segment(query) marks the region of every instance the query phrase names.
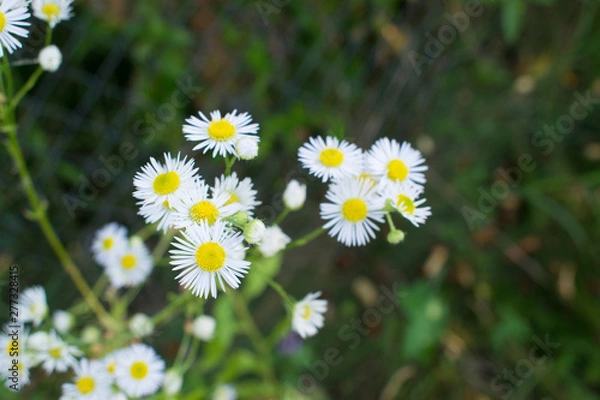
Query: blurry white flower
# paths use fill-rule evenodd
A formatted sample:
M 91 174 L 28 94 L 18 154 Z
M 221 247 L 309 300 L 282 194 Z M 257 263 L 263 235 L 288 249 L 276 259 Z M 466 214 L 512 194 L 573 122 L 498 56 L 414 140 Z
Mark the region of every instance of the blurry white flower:
M 81 356 L 82 352 L 74 346 L 70 346 L 66 343 L 57 335 L 55 331 L 51 331 L 49 335 L 48 342 L 45 348 L 39 353 L 39 359 L 42 363 L 42 368 L 49 374 L 54 371 L 59 372 L 65 372 L 69 368 L 74 366 L 77 362 L 76 357 Z
M 137 313 L 130 319 L 129 323 L 129 327 L 133 335 L 137 338 L 141 338 L 149 335 L 153 333 L 154 329 L 154 325 L 150 317 L 146 315 L 141 313 Z
M 24 27 L 29 27 L 30 23 L 25 21 L 30 15 L 27 8 L 27 4 L 23 4 L 18 0 L 5 0 L 0 3 L 0 57 L 4 56 L 4 49 L 6 49 L 10 55 L 18 48 L 22 48 L 22 44 L 14 36 L 19 36 L 24 38 L 28 37 L 29 31 Z
M 111 392 L 111 379 L 106 373 L 103 364 L 98 361 L 90 361 L 84 358 L 79 363 L 74 366 L 75 376 L 72 383 L 66 383 L 62 385 L 62 390 L 64 396 L 79 400 L 108 399 Z
M 239 139 L 236 143 L 235 148 L 238 155 L 241 159 L 246 160 L 251 160 L 257 157 L 259 149 L 258 145 L 259 139 L 257 136 L 244 136 Z
M 213 395 L 213 400 L 236 400 L 237 398 L 237 392 L 234 386 L 229 384 L 224 384 L 226 385 L 221 385 L 217 387 Z
M 153 269 L 153 261 L 150 252 L 144 243 L 140 240 L 131 239 L 129 246 L 114 255 L 110 260 L 107 267 L 106 272 L 110 279 L 112 286 L 116 288 L 136 286 L 143 283 Z
M 205 341 L 209 341 L 213 338 L 216 326 L 216 320 L 212 317 L 207 315 L 203 315 L 198 317 L 193 321 L 192 328 L 192 332 L 195 337 L 201 340 Z
M 177 394 L 180 392 L 183 382 L 183 378 L 181 374 L 175 370 L 171 369 L 165 373 L 163 389 L 166 394 L 172 396 Z
M 81 335 L 81 340 L 85 343 L 89 344 L 96 343 L 101 337 L 101 331 L 95 326 L 89 325 L 91 326 L 87 326 L 82 330 Z
M 119 388 L 123 390 L 128 396 L 135 397 L 140 397 L 149 395 L 154 393 L 163 385 L 165 364 L 152 348 L 143 344 L 134 344 L 129 347 L 118 352 L 116 364 L 116 382 Z
M 59 68 L 62 62 L 62 54 L 58 47 L 54 45 L 50 45 L 43 48 L 40 52 L 38 57 L 39 63 L 42 69 L 49 72 L 56 72 Z
M 306 198 L 306 185 L 302 184 L 295 180 L 291 180 L 288 184 L 283 194 L 283 200 L 286 207 L 291 210 L 294 211 L 298 210 L 302 208 L 305 202 Z
M 26 322 L 32 322 L 34 326 L 38 326 L 46 316 L 48 312 L 48 307 L 44 288 L 40 286 L 35 286 L 27 289 L 20 295 L 19 306 L 21 321 Z
M 268 257 L 273 256 L 285 248 L 287 244 L 292 240 L 285 233 L 276 225 L 266 228 L 263 238 L 258 247 L 259 250 L 263 256 Z
M 91 248 L 94 258 L 99 265 L 106 267 L 111 258 L 116 254 L 120 252 L 127 247 L 128 243 L 127 234 L 127 229 L 117 223 L 113 222 L 104 226 L 96 232 Z
M 72 8 L 71 6 L 74 0 L 32 0 L 32 9 L 35 17 L 42 20 L 47 21 L 52 28 L 61 21 L 69 20 L 72 15 Z
M 324 323 L 324 318 L 323 314 L 327 311 L 327 301 L 322 299 L 317 299 L 321 295 L 321 291 L 314 293 L 309 293 L 300 301 L 294 306 L 292 324 L 292 329 L 298 333 L 303 339 L 315 335 L 319 328 L 323 327 Z
M 342 140 L 329 136 L 324 139 L 320 136 L 315 138 L 309 138 L 309 141 L 300 147 L 298 151 L 298 156 L 303 167 L 309 170 L 310 174 L 322 179 L 323 183 L 327 181 L 331 178 L 336 179 L 355 176 L 361 173 L 363 155 L 362 150 L 355 145 Z
M 74 323 L 74 319 L 72 315 L 66 311 L 62 310 L 58 310 L 53 313 L 53 323 L 56 330 L 60 333 L 66 333 L 72 328 Z
M 265 225 L 262 221 L 258 219 L 254 219 L 246 224 L 244 231 L 244 237 L 246 241 L 250 244 L 259 244 L 262 240 L 265 235 L 266 229 Z

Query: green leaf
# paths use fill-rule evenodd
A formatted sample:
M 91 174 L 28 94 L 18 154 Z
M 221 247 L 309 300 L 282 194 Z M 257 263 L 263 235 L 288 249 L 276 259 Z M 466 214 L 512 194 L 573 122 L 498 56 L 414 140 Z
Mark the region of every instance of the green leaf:
M 255 354 L 248 350 L 243 349 L 237 351 L 227 358 L 227 362 L 218 376 L 217 381 L 223 383 L 235 381 L 239 376 L 253 372 L 258 372 L 262 369 L 262 364 L 257 358 Z
M 247 300 L 251 300 L 261 294 L 265 289 L 268 284 L 267 278 L 273 278 L 280 272 L 282 261 L 282 255 L 281 253 L 269 258 L 261 258 L 252 262 L 250 271 L 244 281 L 242 288 L 242 292 Z
M 522 28 L 526 7 L 526 5 L 523 0 L 507 0 L 503 3 L 502 12 L 502 28 L 505 40 L 510 44 L 514 44 L 520 35 Z

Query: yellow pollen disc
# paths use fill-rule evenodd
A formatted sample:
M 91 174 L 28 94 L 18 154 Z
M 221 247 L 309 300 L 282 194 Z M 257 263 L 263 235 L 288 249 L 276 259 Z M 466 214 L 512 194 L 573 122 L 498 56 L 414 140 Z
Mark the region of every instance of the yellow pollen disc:
M 211 139 L 217 141 L 226 141 L 232 138 L 235 134 L 235 127 L 228 121 L 224 119 L 219 120 L 211 122 L 208 128 L 208 134 Z
M 387 172 L 388 178 L 394 181 L 404 181 L 407 177 L 409 172 L 408 168 L 405 163 L 398 159 L 394 159 L 388 163 L 387 167 L 388 173 Z
M 190 217 L 194 222 L 198 223 L 202 221 L 206 221 L 209 225 L 213 225 L 216 222 L 219 215 L 219 211 L 215 205 L 211 202 L 207 200 L 203 200 L 193 205 L 190 209 L 189 213 Z
M 95 386 L 95 384 L 94 379 L 88 376 L 86 376 L 81 378 L 76 382 L 76 386 L 78 390 L 81 394 L 87 394 L 93 391 Z
M 115 372 L 116 368 L 116 361 L 115 363 L 114 361 L 107 365 L 107 371 L 112 374 L 113 373 Z
M 178 174 L 174 171 L 170 171 L 159 175 L 155 178 L 153 185 L 153 189 L 157 195 L 165 195 L 170 194 L 174 192 L 179 188 L 180 184 L 180 178 Z
M 2 32 L 3 31 L 5 27 L 7 22 L 6 19 L 5 15 L 0 10 L 0 32 Z
M 367 204 L 363 200 L 356 198 L 345 201 L 342 207 L 342 213 L 345 219 L 350 222 L 359 222 L 365 219 L 367 215 L 368 211 Z
M 41 11 L 48 19 L 49 20 L 54 20 L 58 18 L 60 13 L 60 9 L 57 5 L 52 3 L 50 3 L 43 5 Z
M 198 265 L 202 270 L 209 272 L 215 272 L 219 270 L 224 266 L 226 257 L 226 253 L 221 245 L 215 242 L 208 242 L 199 246 L 196 252 L 195 258 Z
M 130 254 L 128 254 L 121 258 L 121 263 L 124 269 L 129 270 L 133 269 L 134 268 L 136 264 L 136 257 Z
M 233 192 L 229 192 L 230 196 L 228 200 L 224 205 L 228 205 L 236 203 L 240 203 L 240 200 L 238 196 Z
M 408 213 L 412 215 L 413 213 L 414 215 L 415 207 L 414 202 L 408 196 L 401 194 L 399 196 L 398 194 L 397 206 L 399 206 L 403 211 Z
M 32 304 L 29 309 L 30 309 L 31 314 L 32 313 L 35 313 L 36 312 L 36 308 L 35 304 Z
M 60 359 L 62 354 L 62 352 L 61 348 L 54 348 L 50 350 L 49 353 L 50 356 L 55 359 Z
M 342 152 L 338 149 L 330 148 L 326 148 L 320 154 L 319 158 L 322 164 L 328 167 L 336 167 L 340 165 L 344 160 L 344 156 Z
M 104 250 L 106 251 L 111 249 L 114 243 L 114 242 L 113 238 L 105 238 L 102 245 Z
M 148 366 L 143 362 L 138 362 L 140 361 L 133 363 L 130 369 L 130 373 L 133 378 L 139 380 L 140 380 L 146 377 L 148 373 Z
M 301 316 L 303 319 L 308 320 L 310 317 L 312 313 L 312 310 L 310 306 L 309 305 L 305 305 L 304 307 L 304 311 Z

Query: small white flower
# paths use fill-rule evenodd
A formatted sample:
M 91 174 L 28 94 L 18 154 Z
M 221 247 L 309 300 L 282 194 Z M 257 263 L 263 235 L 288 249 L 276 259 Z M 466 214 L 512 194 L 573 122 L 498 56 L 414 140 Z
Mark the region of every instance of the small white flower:
M 225 282 L 234 289 L 238 288 L 240 283 L 250 266 L 248 261 L 243 260 L 245 249 L 242 236 L 228 228 L 223 222 L 219 221 L 211 226 L 204 222 L 191 226 L 182 232 L 183 237 L 176 237 L 172 244 L 176 248 L 170 251 L 174 271 L 181 271 L 176 278 L 184 288 L 190 289 L 195 296 L 208 298 L 209 294 L 216 298 L 217 294 L 217 280 L 221 288 L 225 292 Z
M 214 336 L 216 325 L 216 320 L 212 317 L 207 315 L 203 315 L 198 317 L 193 321 L 192 328 L 192 332 L 195 337 L 201 340 L 206 341 L 210 341 Z
M 230 384 L 224 384 L 226 385 L 221 385 L 217 387 L 213 395 L 213 400 L 236 400 L 237 398 L 237 392 L 234 386 Z
M 252 160 L 258 156 L 259 146 L 258 147 L 259 139 L 257 136 L 244 136 L 239 139 L 236 143 L 235 148 L 238 155 L 242 160 Z
M 106 225 L 96 232 L 92 245 L 92 253 L 97 263 L 104 267 L 107 266 L 112 257 L 121 252 L 128 246 L 127 231 L 125 227 L 113 222 Z
M 59 372 L 65 372 L 69 368 L 75 366 L 77 362 L 75 357 L 82 355 L 82 352 L 74 346 L 70 346 L 66 343 L 57 335 L 55 331 L 51 331 L 46 346 L 39 355 L 39 359 L 42 364 L 42 368 L 49 374 L 54 371 Z
M 244 237 L 246 241 L 250 244 L 259 244 L 265 236 L 266 228 L 263 222 L 258 219 L 254 219 L 246 224 L 244 231 Z
M 329 136 L 324 139 L 322 137 L 310 138 L 308 143 L 305 143 L 298 151 L 298 157 L 304 168 L 308 169 L 311 174 L 322 179 L 323 183 L 331 178 L 338 179 L 346 177 L 351 177 L 360 174 L 361 165 L 363 157 L 362 151 L 355 145 Z
M 214 186 L 212 189 L 213 198 L 221 194 L 228 194 L 228 201 L 224 204 L 241 204 L 242 210 L 247 212 L 249 216 L 252 216 L 254 209 L 262 203 L 256 200 L 257 191 L 253 189 L 253 184 L 251 179 L 247 177 L 242 180 L 240 180 L 234 171 L 229 177 L 223 175 L 219 178 L 216 178 Z
M 284 233 L 279 226 L 276 225 L 266 228 L 263 238 L 258 247 L 259 250 L 263 256 L 268 257 L 272 257 L 280 251 L 284 249 L 291 240 L 289 236 Z
M 40 286 L 35 286 L 25 290 L 20 296 L 19 306 L 21 321 L 26 322 L 32 322 L 34 326 L 38 326 L 46 316 L 48 312 L 48 307 L 44 288 Z
M 119 353 L 122 350 L 117 350 L 105 356 L 102 361 L 104 366 L 104 369 L 108 376 L 113 380 L 115 379 L 116 375 L 117 360 Z
M 14 37 L 17 36 L 27 38 L 29 34 L 28 30 L 23 28 L 30 26 L 30 23 L 25 21 L 30 15 L 27 8 L 27 3 L 23 4 L 20 0 L 5 0 L 0 3 L 0 57 L 4 56 L 4 49 L 6 49 L 10 55 L 17 49 L 22 47 L 22 44 Z
M 148 249 L 142 241 L 132 239 L 127 247 L 114 255 L 108 263 L 106 272 L 110 279 L 112 286 L 116 288 L 137 286 L 141 284 L 147 279 L 153 268 L 153 262 L 152 257 Z
M 329 230 L 329 235 L 345 245 L 350 247 L 355 246 L 363 246 L 375 237 L 375 232 L 380 228 L 375 224 L 384 222 L 384 214 L 382 210 L 382 202 L 376 196 L 371 184 L 365 180 L 359 179 L 348 179 L 331 184 L 326 194 L 326 198 L 330 203 L 322 203 L 320 207 L 321 217 L 326 221 L 324 228 Z
M 319 328 L 323 327 L 324 323 L 324 318 L 323 314 L 327 311 L 327 301 L 322 299 L 317 299 L 321 294 L 320 290 L 319 292 L 307 294 L 303 299 L 295 304 L 293 312 L 292 327 L 303 339 L 315 335 Z
M 30 383 L 30 369 L 34 366 L 31 357 L 25 353 L 20 353 L 18 357 L 10 358 L 11 357 L 0 356 L 0 377 L 5 380 L 4 384 L 8 388 L 14 389 L 15 384 L 19 391 L 25 386 Z
M 150 317 L 142 313 L 137 313 L 130 319 L 129 323 L 129 327 L 133 335 L 137 338 L 141 338 L 149 335 L 153 333 L 154 329 L 154 325 Z
M 152 348 L 143 344 L 134 344 L 129 347 L 118 352 L 116 366 L 116 382 L 119 388 L 123 390 L 128 395 L 134 397 L 148 396 L 156 392 L 163 385 L 165 364 Z
M 62 62 L 62 54 L 58 47 L 54 45 L 50 45 L 43 48 L 40 52 L 38 57 L 39 63 L 42 69 L 49 72 L 56 72 L 59 68 Z
M 75 372 L 75 376 L 72 383 L 66 383 L 62 385 L 63 396 L 78 400 L 103 400 L 108 399 L 111 392 L 111 379 L 106 373 L 103 363 L 98 361 L 90 361 L 84 358 L 74 367 Z
M 0 332 L 0 376 L 6 380 L 5 384 L 7 387 L 14 386 L 21 388 L 29 383 L 29 371 L 34 365 L 29 345 L 29 337 L 28 332 L 21 324 L 5 324 L 3 331 Z
M 41 352 L 46 350 L 50 342 L 50 336 L 47 332 L 43 331 L 37 331 L 29 336 L 27 340 L 27 347 L 34 352 Z
M 181 390 L 183 382 L 183 377 L 178 371 L 171 369 L 165 373 L 164 383 L 163 387 L 165 394 L 172 396 L 178 394 Z
M 55 328 L 59 333 L 63 334 L 68 332 L 72 328 L 74 323 L 74 319 L 73 315 L 66 311 L 62 310 L 58 310 L 53 313 L 53 323 Z
M 286 207 L 292 211 L 296 211 L 302 208 L 306 200 L 306 185 L 302 184 L 295 180 L 291 180 L 288 184 L 283 194 L 283 200 Z
M 62 21 L 69 20 L 72 15 L 72 8 L 71 6 L 74 0 L 32 0 L 32 9 L 36 18 L 49 22 L 50 27 L 54 28 L 56 24 Z
M 392 182 L 400 182 L 409 181 L 419 185 L 424 185 L 426 181 L 424 173 L 429 168 L 424 165 L 425 161 L 420 152 L 406 142 L 400 143 L 393 139 L 385 138 L 381 138 L 373 144 L 367 155 L 367 167 L 370 173 L 377 179 L 383 179 Z
M 422 187 L 413 184 L 408 182 L 384 185 L 381 190 L 381 198 L 395 209 L 405 218 L 410 221 L 413 225 L 417 227 L 421 224 L 425 223 L 426 219 L 431 215 L 431 207 L 422 207 L 426 200 L 425 198 L 418 198 L 422 192 Z
M 259 126 L 257 123 L 252 123 L 252 118 L 248 113 L 244 113 L 237 115 L 237 110 L 227 114 L 222 117 L 220 111 L 217 110 L 210 113 L 210 120 L 201 112 L 199 112 L 200 119 L 195 116 L 186 119 L 187 124 L 183 126 L 183 132 L 188 141 L 199 142 L 192 150 L 204 149 L 203 153 L 213 150 L 212 154 L 213 158 L 219 155 L 224 157 L 230 154 L 240 157 L 235 148 L 236 143 L 243 137 L 254 135 L 258 132 Z

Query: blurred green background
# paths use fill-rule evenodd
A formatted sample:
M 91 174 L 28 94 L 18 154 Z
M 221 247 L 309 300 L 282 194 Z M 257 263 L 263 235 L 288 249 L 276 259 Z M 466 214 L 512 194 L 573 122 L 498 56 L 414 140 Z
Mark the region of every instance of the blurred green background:
M 305 209 L 290 216 L 281 227 L 294 238 L 319 226 L 318 207 L 326 188 L 299 169 L 295 151 L 310 135 L 331 134 L 345 137 L 366 149 L 381 135 L 409 141 L 422 151 L 430 168 L 425 195 L 434 215 L 419 230 L 405 223 L 407 239 L 397 247 L 387 244 L 384 236 L 364 248 L 347 249 L 328 237 L 286 254 L 279 280 L 296 297 L 321 289 L 330 303 L 325 328 L 295 351 L 275 354 L 279 378 L 292 389 L 304 391 L 309 399 L 506 399 L 583 400 L 600 398 L 600 279 L 600 101 L 600 2 L 539 0 L 423 1 L 360 0 L 316 2 L 292 0 L 236 1 L 107 1 L 77 1 L 75 18 L 56 27 L 55 40 L 65 55 L 60 71 L 45 76 L 21 108 L 19 135 L 37 187 L 49 201 L 51 219 L 90 283 L 101 274 L 88 250 L 94 231 L 109 221 L 118 221 L 134 232 L 145 226 L 131 195 L 133 175 L 148 158 L 168 151 L 194 155 L 209 182 L 223 165 L 192 151 L 180 130 L 186 116 L 215 109 L 249 111 L 261 126 L 261 154 L 257 161 L 236 166 L 239 174 L 253 177 L 263 204 L 257 214 L 270 222 L 281 208 L 280 194 L 291 177 L 309 183 L 309 200 Z M 0 264 L 4 283 L 11 263 L 21 265 L 21 287 L 44 284 L 52 310 L 69 306 L 79 296 L 33 222 L 25 219 L 26 202 L 6 152 L 0 158 Z M 178 288 L 169 267 L 158 267 L 134 304 L 134 311 L 153 313 L 165 303 L 165 294 Z M 284 314 L 277 294 L 269 290 L 250 304 L 262 331 L 268 333 Z M 177 319 L 149 342 L 170 362 L 181 334 L 181 319 Z M 235 353 L 221 356 L 240 361 L 225 377 L 250 386 L 254 376 L 244 357 L 247 341 L 236 338 Z M 195 369 L 185 383 L 188 392 L 226 378 Z M 60 381 L 34 374 L 38 389 L 57 394 Z M 34 58 L 38 48 L 34 34 L 16 58 Z M 223 327 L 229 316 L 213 309 Z M 28 391 L 23 398 L 51 398 L 38 395 Z M 386 312 L 376 308 L 385 295 Z M 22 66 L 21 79 L 31 71 Z

